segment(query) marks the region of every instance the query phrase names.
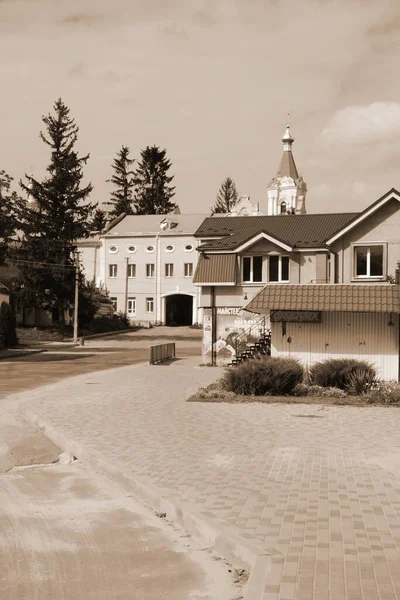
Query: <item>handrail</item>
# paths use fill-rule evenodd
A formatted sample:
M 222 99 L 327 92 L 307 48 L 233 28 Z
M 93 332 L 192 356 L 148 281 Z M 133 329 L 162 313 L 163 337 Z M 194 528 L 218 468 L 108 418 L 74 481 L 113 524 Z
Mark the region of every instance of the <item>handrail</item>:
M 265 315 L 245 331 L 238 335 L 234 340 L 235 352 L 236 357 L 238 357 L 238 354 L 247 347 L 247 339 L 252 336 L 252 334 L 260 338 L 266 335 L 267 331 L 269 332 L 266 327 L 267 323 L 267 315 Z

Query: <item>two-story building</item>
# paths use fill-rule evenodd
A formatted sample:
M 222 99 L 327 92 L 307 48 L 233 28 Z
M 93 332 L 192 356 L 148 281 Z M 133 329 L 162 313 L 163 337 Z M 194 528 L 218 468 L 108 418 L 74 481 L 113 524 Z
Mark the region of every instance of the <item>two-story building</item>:
M 218 363 L 223 364 L 231 360 L 235 347 L 234 340 L 247 330 L 256 335 L 257 324 L 264 320 L 271 331 L 271 354 L 277 356 L 281 355 L 297 357 L 306 365 L 328 357 L 361 357 L 375 364 L 381 377 L 387 380 L 399 379 L 399 333 L 400 287 L 398 283 L 398 263 L 400 259 L 400 193 L 393 189 L 360 213 L 310 214 L 286 214 L 234 218 L 206 219 L 196 232 L 196 238 L 201 241 L 199 248 L 200 258 L 194 280 L 201 288 L 201 305 L 204 309 L 204 360 L 209 363 L 213 348 Z
M 196 248 L 199 242 L 194 238 L 194 232 L 208 215 L 184 214 L 173 213 L 168 215 L 128 215 L 116 221 L 100 235 L 79 242 L 78 247 L 86 278 L 95 281 L 97 286 L 106 288 L 117 312 L 121 311 L 127 314 L 131 320 L 144 325 L 148 324 L 189 325 L 202 322 L 202 310 L 199 305 L 200 289 L 193 284 L 193 275 L 197 264 L 198 256 Z

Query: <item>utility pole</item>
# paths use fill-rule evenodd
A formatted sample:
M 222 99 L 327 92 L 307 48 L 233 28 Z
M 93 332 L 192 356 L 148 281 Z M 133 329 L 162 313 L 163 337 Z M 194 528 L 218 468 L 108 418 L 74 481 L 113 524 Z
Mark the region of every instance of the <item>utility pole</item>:
M 126 315 L 128 311 L 128 271 L 129 261 L 129 257 L 127 257 L 125 258 L 126 262 L 126 266 L 125 281 L 125 309 L 124 311 Z
M 73 333 L 73 339 L 74 343 L 78 343 L 78 319 L 79 297 L 79 257 L 78 252 L 74 252 L 75 264 L 75 289 L 74 310 Z

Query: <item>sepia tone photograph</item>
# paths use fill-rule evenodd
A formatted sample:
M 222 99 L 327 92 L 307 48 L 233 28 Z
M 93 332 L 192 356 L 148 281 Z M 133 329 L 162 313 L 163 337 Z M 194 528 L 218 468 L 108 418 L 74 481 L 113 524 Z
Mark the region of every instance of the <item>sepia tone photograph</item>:
M 0 0 L 0 600 L 400 600 L 400 82 L 400 3 L 393 0 Z

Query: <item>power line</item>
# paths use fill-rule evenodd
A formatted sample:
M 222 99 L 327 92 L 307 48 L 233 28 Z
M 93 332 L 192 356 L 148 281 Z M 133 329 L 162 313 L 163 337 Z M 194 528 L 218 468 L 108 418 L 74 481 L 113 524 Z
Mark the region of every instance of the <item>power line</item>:
M 39 266 L 43 265 L 44 266 L 54 266 L 61 267 L 67 269 L 71 269 L 75 270 L 75 265 L 69 265 L 61 263 L 52 263 L 41 261 L 32 261 L 20 259 L 9 259 L 9 262 L 15 263 L 32 264 Z

